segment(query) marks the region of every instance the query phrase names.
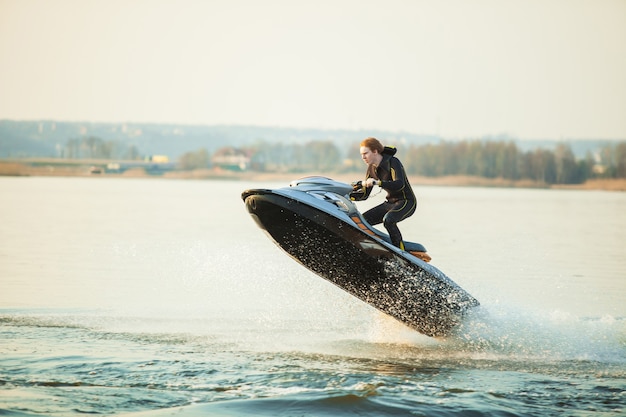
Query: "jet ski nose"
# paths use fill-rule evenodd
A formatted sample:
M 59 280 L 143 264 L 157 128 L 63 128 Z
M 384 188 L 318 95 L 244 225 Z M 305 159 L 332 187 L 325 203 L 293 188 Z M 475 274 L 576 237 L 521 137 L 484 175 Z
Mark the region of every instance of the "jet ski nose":
M 247 190 L 243 192 L 241 196 L 243 201 L 245 202 L 247 208 L 250 213 L 255 213 L 257 210 L 257 203 L 260 198 L 259 196 L 267 194 L 271 194 L 272 192 L 271 190 L 261 189 L 250 189 L 252 190 Z
M 258 196 L 254 195 L 255 194 L 251 194 L 244 197 L 242 194 L 246 207 L 246 208 L 249 213 L 251 217 L 257 225 L 259 227 L 262 229 L 266 229 L 257 212 L 257 204 Z
M 256 200 L 255 196 L 251 196 L 247 198 L 245 202 L 248 209 L 251 213 L 255 212 L 257 207 Z
M 257 217 L 258 216 L 259 202 L 259 197 L 255 195 L 251 195 L 245 199 L 245 202 L 246 208 L 250 215 L 253 215 L 253 217 Z

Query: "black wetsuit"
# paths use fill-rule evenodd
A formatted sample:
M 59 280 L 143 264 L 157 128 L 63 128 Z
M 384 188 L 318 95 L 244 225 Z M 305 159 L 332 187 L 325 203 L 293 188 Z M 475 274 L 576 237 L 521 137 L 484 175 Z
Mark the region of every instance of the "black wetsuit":
M 383 181 L 381 186 L 388 194 L 385 202 L 363 213 L 365 220 L 373 225 L 382 223 L 388 232 L 393 245 L 403 249 L 402 236 L 397 223 L 409 217 L 415 212 L 417 205 L 417 200 L 410 185 L 402 164 L 398 158 L 394 157 L 397 148 L 385 147 L 382 153 L 383 159 L 377 167 L 369 166 L 367 177 Z M 369 187 L 363 190 L 361 195 L 352 194 L 355 200 L 363 200 L 368 198 L 373 188 Z

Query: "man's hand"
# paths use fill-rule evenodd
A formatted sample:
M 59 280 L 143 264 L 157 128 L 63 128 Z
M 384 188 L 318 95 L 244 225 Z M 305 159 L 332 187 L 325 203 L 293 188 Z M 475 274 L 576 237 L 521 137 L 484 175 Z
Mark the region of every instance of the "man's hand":
M 379 182 L 379 181 L 371 177 L 367 179 L 364 184 L 367 187 L 373 187 L 373 186 L 378 184 Z

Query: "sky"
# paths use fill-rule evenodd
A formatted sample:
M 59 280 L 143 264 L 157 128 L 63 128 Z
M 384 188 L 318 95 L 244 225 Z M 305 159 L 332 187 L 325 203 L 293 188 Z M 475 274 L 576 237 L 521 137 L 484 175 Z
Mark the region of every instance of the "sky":
M 305 128 L 375 130 L 438 135 L 448 139 L 504 135 L 525 139 L 626 139 L 626 0 L 189 0 L 0 0 L 0 119 L 164 123 L 206 125 L 252 125 Z

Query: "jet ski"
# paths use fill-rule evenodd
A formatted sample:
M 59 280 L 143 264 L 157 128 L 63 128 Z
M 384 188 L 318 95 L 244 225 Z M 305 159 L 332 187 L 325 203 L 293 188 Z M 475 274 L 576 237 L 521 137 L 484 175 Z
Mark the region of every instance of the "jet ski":
M 424 246 L 418 243 L 404 241 L 404 250 L 392 245 L 389 236 L 367 223 L 350 197 L 354 189 L 354 185 L 319 176 L 314 176 L 293 180 L 287 187 L 272 189 L 250 189 L 243 191 L 242 198 L 250 215 L 256 223 L 280 248 L 305 267 L 363 301 L 427 336 L 442 337 L 450 335 L 463 319 L 479 302 L 434 266 L 426 262 L 430 259 Z

